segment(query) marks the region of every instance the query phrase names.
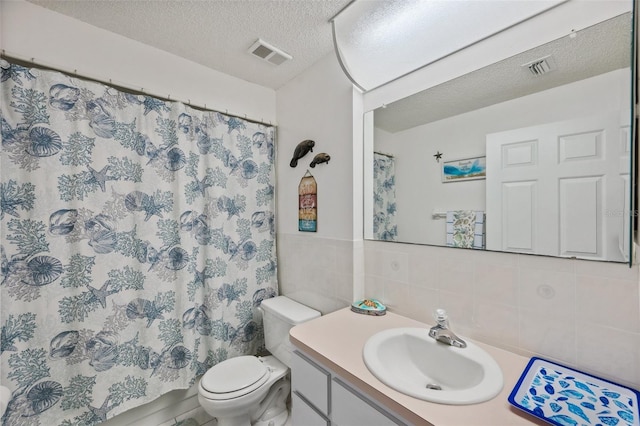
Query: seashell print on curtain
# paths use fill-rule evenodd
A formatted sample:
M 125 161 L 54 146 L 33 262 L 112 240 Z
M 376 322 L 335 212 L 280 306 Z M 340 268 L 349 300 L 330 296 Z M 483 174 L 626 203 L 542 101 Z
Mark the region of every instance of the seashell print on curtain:
M 373 236 L 375 240 L 394 241 L 397 239 L 396 207 L 395 182 L 395 159 L 387 155 L 374 152 L 374 164 L 373 181 L 374 193 L 373 212 L 374 216 L 373 221 Z
M 200 111 L 178 103 L 122 92 L 107 86 L 52 72 L 24 67 L 2 60 L 0 90 L 2 151 L 0 193 L 1 250 L 0 380 L 13 394 L 1 423 L 5 425 L 93 425 L 172 390 L 188 388 L 211 366 L 230 357 L 255 353 L 263 344 L 263 328 L 255 307 L 277 292 L 274 216 L 274 128 L 218 113 Z

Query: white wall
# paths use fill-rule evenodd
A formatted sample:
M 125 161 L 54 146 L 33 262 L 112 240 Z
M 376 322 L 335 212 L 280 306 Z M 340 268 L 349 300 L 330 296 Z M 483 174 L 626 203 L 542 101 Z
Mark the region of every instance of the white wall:
M 351 303 L 352 296 L 354 239 L 354 197 L 358 197 L 353 182 L 354 149 L 352 144 L 354 127 L 353 121 L 354 95 L 352 86 L 343 73 L 334 55 L 330 54 L 277 91 L 278 142 L 277 175 L 277 192 L 278 204 L 277 225 L 279 272 L 279 282 L 282 293 L 325 313 L 330 312 Z M 298 184 L 308 169 L 317 181 L 318 224 L 316 233 L 298 232 Z M 314 149 L 299 161 L 297 168 L 291 168 L 289 164 L 296 145 L 307 138 L 315 141 Z M 332 156 L 330 162 L 310 169 L 309 165 L 314 156 L 322 151 Z
M 384 137 L 379 146 L 376 138 L 376 146 L 393 151 L 396 158 L 397 208 L 398 240 L 405 242 L 419 242 L 437 245 L 446 245 L 445 220 L 431 218 L 432 211 L 463 210 L 485 210 L 486 180 L 446 183 L 441 183 L 441 163 L 436 162 L 433 156 L 437 151 L 444 153 L 441 162 L 486 155 L 486 134 L 621 110 L 621 117 L 629 117 L 630 71 L 626 69 L 616 71 L 459 115 L 392 134 L 375 133 Z
M 342 209 L 332 207 L 351 203 L 353 192 L 351 171 L 353 156 L 350 138 L 343 136 L 352 132 L 352 87 L 342 72 L 334 55 L 329 54 L 310 69 L 277 90 L 278 144 L 278 229 L 279 233 L 298 234 L 298 183 L 307 170 L 311 172 L 318 184 L 318 232 L 306 235 L 323 238 L 351 240 L 353 233 L 353 225 L 351 220 L 346 220 Z M 291 168 L 289 164 L 294 150 L 298 143 L 307 139 L 315 140 L 315 148 L 299 161 L 296 168 Z M 324 151 L 331 156 L 330 162 L 312 168 L 308 167 L 314 156 Z
M 78 75 L 113 83 L 136 90 L 143 88 L 146 93 L 190 102 L 194 105 L 205 105 L 209 108 L 255 120 L 276 123 L 275 102 L 275 91 L 210 69 L 179 57 L 27 2 L 23 0 L 1 0 L 0 5 L 0 45 L 7 55 L 30 61 L 34 59 L 36 63 L 73 72 L 77 70 Z

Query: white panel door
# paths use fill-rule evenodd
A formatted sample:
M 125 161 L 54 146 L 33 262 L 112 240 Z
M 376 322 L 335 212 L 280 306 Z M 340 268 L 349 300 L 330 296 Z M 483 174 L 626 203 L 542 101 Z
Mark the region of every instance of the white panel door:
M 570 257 L 625 261 L 624 250 L 628 241 L 628 221 L 624 213 L 628 206 L 628 154 L 624 152 L 628 143 L 624 141 L 625 128 L 620 126 L 620 113 L 615 113 L 512 130 L 486 135 L 487 157 L 487 249 Z

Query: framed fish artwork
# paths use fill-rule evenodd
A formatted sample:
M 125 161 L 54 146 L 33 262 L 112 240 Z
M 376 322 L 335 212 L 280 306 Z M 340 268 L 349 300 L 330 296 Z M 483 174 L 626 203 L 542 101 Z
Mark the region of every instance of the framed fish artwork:
M 482 179 L 486 178 L 486 156 L 481 156 L 479 157 L 475 157 L 456 160 L 446 161 L 442 163 L 442 181 L 443 183 L 464 181 Z

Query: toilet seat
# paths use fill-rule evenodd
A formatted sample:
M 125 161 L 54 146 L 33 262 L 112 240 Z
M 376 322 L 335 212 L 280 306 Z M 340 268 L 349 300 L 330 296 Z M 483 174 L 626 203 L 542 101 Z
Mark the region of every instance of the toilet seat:
M 262 386 L 269 378 L 269 369 L 256 356 L 241 356 L 226 360 L 214 366 L 207 371 L 202 378 L 200 383 L 203 390 L 207 393 L 206 398 L 214 400 L 227 400 L 237 398 L 252 392 Z

